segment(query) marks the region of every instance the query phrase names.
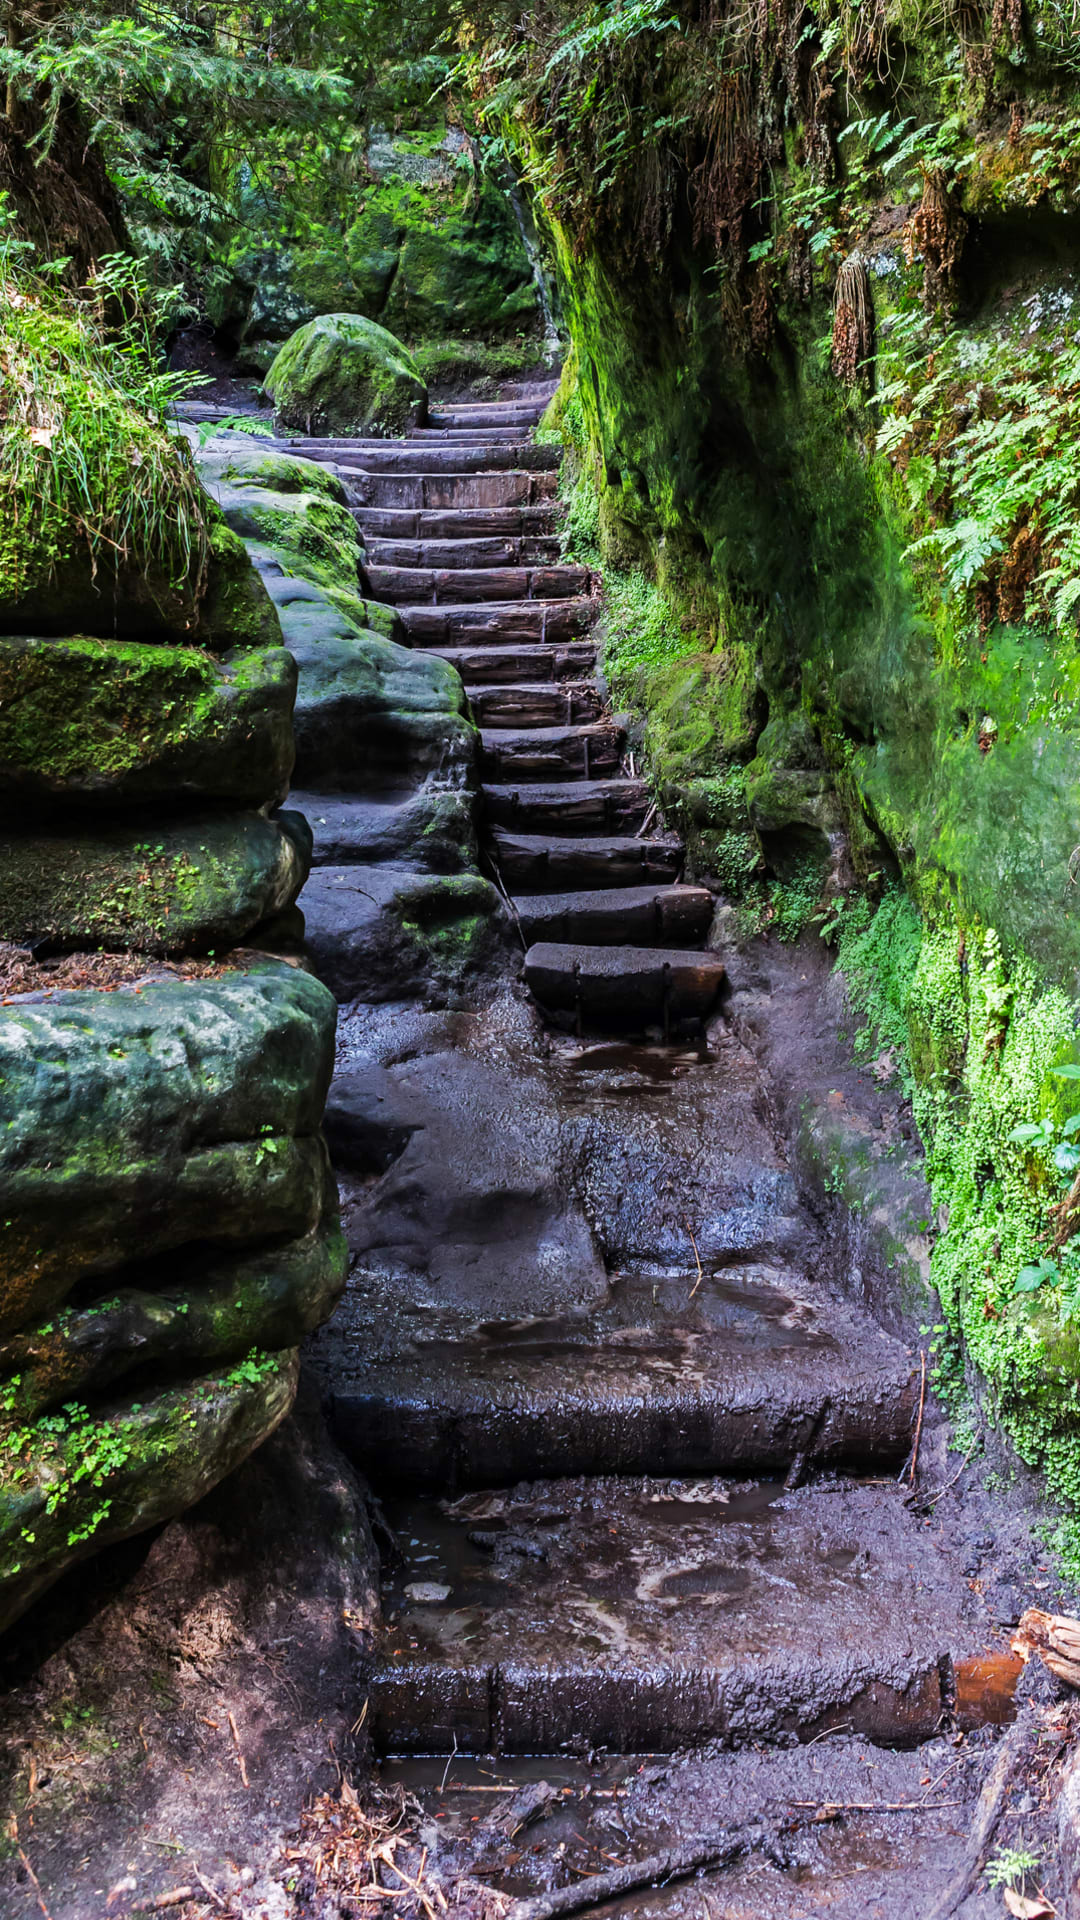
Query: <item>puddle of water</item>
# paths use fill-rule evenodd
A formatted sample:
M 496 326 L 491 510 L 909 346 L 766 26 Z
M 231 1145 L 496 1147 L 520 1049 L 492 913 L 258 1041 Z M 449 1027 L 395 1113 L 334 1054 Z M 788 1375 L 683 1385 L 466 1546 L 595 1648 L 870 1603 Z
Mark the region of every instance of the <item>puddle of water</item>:
M 957 1663 L 955 1668 L 957 1724 L 963 1732 L 971 1731 L 983 1726 L 999 1726 L 1012 1722 L 1016 1716 L 1015 1691 L 1024 1662 L 1008 1650 L 990 1650 Z
M 713 1064 L 705 1038 L 697 1049 L 652 1046 L 630 1043 L 611 1043 L 594 1045 L 563 1057 L 571 1070 L 578 1073 L 631 1073 L 659 1088 L 674 1084 L 695 1067 Z M 640 1086 L 631 1084 L 626 1090 L 645 1091 Z

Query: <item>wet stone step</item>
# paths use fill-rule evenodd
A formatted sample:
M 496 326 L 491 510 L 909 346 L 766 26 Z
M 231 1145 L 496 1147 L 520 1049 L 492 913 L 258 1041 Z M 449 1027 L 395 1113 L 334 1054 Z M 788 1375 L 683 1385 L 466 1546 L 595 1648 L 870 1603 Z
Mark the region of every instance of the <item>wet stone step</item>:
M 501 729 L 532 728 L 588 723 L 600 720 L 606 703 L 596 684 L 565 681 L 529 685 L 465 685 L 474 719 L 481 728 Z
M 440 642 L 452 644 L 513 642 L 519 640 L 558 642 L 579 638 L 587 633 L 596 619 L 597 603 L 590 598 L 559 601 L 479 602 L 460 604 L 402 604 L 400 609 L 403 625 L 413 644 L 428 646 Z
M 708 933 L 713 913 L 713 897 L 706 888 L 676 885 L 667 887 L 645 886 L 603 889 L 590 892 L 519 896 L 513 902 L 526 942 L 675 947 L 700 943 Z
M 493 837 L 495 855 L 504 885 L 511 891 L 561 892 L 574 887 L 624 887 L 649 883 L 671 883 L 677 879 L 686 849 L 676 836 L 646 839 L 627 834 L 605 837 L 524 835 L 497 828 Z
M 643 1473 L 788 1473 L 800 1454 L 812 1468 L 859 1467 L 902 1459 L 909 1447 L 918 1390 L 910 1353 L 855 1309 L 810 1297 L 804 1284 L 753 1270 L 618 1277 L 599 1305 L 523 1322 L 483 1322 L 461 1310 L 407 1319 L 398 1299 L 389 1316 L 377 1298 L 365 1308 L 362 1283 L 346 1297 L 341 1320 L 320 1336 L 321 1347 L 333 1349 L 335 1435 L 357 1465 L 387 1485 L 429 1492 L 511 1484 L 522 1477 Z M 366 1314 L 377 1312 L 382 1335 L 379 1352 L 357 1335 Z M 353 1159 L 349 1143 L 335 1139 L 335 1158 Z
M 388 1515 L 406 1556 L 384 1579 L 385 1624 L 368 1691 L 372 1737 L 381 1751 L 502 1753 L 669 1752 L 716 1740 L 732 1745 L 813 1740 L 834 1727 L 887 1746 L 911 1746 L 934 1735 L 948 1702 L 953 1663 L 976 1646 L 979 1629 L 972 1595 L 959 1597 L 949 1567 L 894 1493 L 857 1485 L 806 1488 L 788 1493 L 776 1484 L 657 1480 L 557 1480 L 463 1497 L 451 1503 L 392 1502 Z
M 517 470 L 441 475 L 411 471 L 403 473 L 377 473 L 344 466 L 339 470 L 349 504 L 355 507 L 399 508 L 425 510 L 497 509 L 531 507 L 554 499 L 557 474 Z
M 473 686 L 509 685 L 518 682 L 557 682 L 567 678 L 587 677 L 596 667 L 596 648 L 590 641 L 560 645 L 509 645 L 498 647 L 441 647 L 422 649 L 455 667 L 464 681 Z
M 726 981 L 726 969 L 716 954 L 626 946 L 597 946 L 539 941 L 527 950 L 524 965 L 525 982 L 539 1003 L 553 1013 L 572 1013 L 587 1020 L 656 1023 L 681 1018 L 705 1019 L 715 1008 Z
M 415 510 L 374 507 L 353 507 L 353 516 L 363 533 L 373 538 L 414 541 L 440 541 L 541 538 L 554 535 L 562 512 L 556 502 L 537 506 L 465 507 L 456 510 L 446 509 Z
M 486 784 L 482 792 L 485 817 L 490 826 L 537 832 L 548 830 L 564 835 L 635 831 L 644 823 L 652 803 L 645 781 L 621 777 L 613 779 L 571 780 L 529 784 Z
M 370 593 L 391 604 L 485 602 L 541 600 L 563 600 L 588 594 L 591 576 L 588 569 L 572 566 L 432 569 L 396 567 L 368 564 L 365 568 Z
M 481 731 L 481 774 L 483 779 L 501 783 L 508 781 L 542 781 L 577 773 L 587 778 L 609 776 L 620 768 L 625 745 L 625 728 L 617 722 L 604 721 L 584 726 L 539 728 L 518 732 Z
M 383 537 L 372 531 L 365 540 L 367 560 L 371 566 L 390 568 L 445 570 L 544 566 L 556 564 L 559 553 L 559 541 L 555 536 L 511 535 L 450 539 L 415 540 Z

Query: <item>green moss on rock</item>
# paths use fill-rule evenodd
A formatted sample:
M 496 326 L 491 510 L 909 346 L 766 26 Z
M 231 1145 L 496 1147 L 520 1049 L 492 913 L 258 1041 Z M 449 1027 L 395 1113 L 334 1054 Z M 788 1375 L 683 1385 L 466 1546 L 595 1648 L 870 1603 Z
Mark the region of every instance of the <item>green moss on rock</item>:
M 291 716 L 296 683 L 295 664 L 283 647 L 236 651 L 219 658 L 197 648 L 74 637 L 47 639 L 23 637 L 0 638 L 0 793 L 115 801 L 181 795 L 259 806 L 284 797 L 293 760 Z
M 154 981 L 110 994 L 67 992 L 41 1003 L 9 1005 L 0 1021 L 0 1169 L 5 1197 L 5 1232 L 0 1238 L 0 1330 L 9 1331 L 62 1301 L 80 1279 L 202 1239 L 237 1249 L 308 1233 L 322 1214 L 326 1156 L 317 1132 L 331 1071 L 335 1015 L 333 997 L 318 980 L 285 964 L 266 962 L 251 971 L 204 981 Z
M 300 329 L 282 346 L 264 381 L 282 424 L 308 433 L 389 436 L 400 434 L 423 418 L 427 391 L 409 352 L 384 328 L 358 314 L 333 313 L 320 316 Z
M 226 951 L 261 921 L 291 903 L 303 882 L 307 865 L 304 849 L 292 832 L 258 814 L 235 812 L 175 820 L 169 817 L 142 819 L 138 825 L 62 826 L 0 835 L 0 867 L 5 879 L 0 901 L 0 938 L 21 946 L 45 946 L 57 952 L 95 946 L 163 953 Z

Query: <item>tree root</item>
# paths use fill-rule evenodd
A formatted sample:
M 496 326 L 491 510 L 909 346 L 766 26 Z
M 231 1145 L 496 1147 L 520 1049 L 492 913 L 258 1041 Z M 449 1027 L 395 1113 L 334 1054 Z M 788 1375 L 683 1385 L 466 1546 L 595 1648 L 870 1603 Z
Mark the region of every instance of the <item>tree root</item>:
M 752 1852 L 760 1850 L 782 1867 L 789 1864 L 782 1847 L 782 1835 L 839 1817 L 838 1809 L 827 1807 L 812 1815 L 768 1825 L 759 1821 L 725 1829 L 689 1845 L 668 1850 L 586 1878 L 573 1885 L 516 1902 L 506 1913 L 505 1920 L 558 1920 L 558 1916 L 577 1913 L 643 1887 L 684 1879 L 701 1869 L 719 1869 Z
M 973 1889 L 980 1873 L 1012 1783 L 1025 1758 L 1034 1723 L 1032 1708 L 1023 1707 L 1005 1738 L 981 1791 L 963 1861 L 957 1872 L 926 1916 L 926 1920 L 949 1920 Z

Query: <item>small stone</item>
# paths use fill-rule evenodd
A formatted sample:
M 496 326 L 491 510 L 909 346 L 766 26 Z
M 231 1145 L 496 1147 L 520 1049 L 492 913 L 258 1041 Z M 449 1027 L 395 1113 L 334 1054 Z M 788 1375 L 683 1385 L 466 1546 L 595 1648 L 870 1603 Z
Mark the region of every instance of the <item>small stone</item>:
M 416 1581 L 406 1585 L 405 1594 L 416 1603 L 427 1605 L 440 1604 L 449 1598 L 451 1589 L 449 1585 L 426 1581 Z

